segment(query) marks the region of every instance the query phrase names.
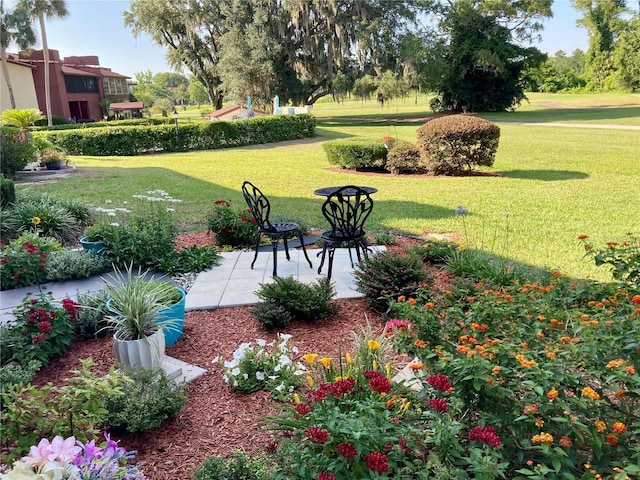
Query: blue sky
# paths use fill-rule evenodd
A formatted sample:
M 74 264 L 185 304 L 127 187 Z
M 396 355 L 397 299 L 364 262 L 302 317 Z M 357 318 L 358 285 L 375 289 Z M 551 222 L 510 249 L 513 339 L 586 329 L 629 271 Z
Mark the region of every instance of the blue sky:
M 165 50 L 154 44 L 148 36 L 134 38 L 130 30 L 123 25 L 122 12 L 128 9 L 129 0 L 67 0 L 69 14 L 67 18 L 48 21 L 47 26 L 48 43 L 50 48 L 59 50 L 61 57 L 70 56 L 97 55 L 102 66 L 110 68 L 114 71 L 134 78 L 136 72 L 151 70 L 153 74 L 171 71 L 165 60 Z M 572 7 L 570 0 L 555 0 L 553 6 L 554 18 L 545 21 L 545 28 L 542 34 L 542 42 L 533 44 L 543 51 L 552 54 L 559 50 L 563 50 L 569 54 L 578 48 L 586 51 L 588 44 L 588 36 L 586 30 L 575 25 L 579 15 Z

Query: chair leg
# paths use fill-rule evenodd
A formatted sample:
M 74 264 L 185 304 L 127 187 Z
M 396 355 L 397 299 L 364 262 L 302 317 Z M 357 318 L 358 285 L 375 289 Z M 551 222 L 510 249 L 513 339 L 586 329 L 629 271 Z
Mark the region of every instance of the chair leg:
M 328 266 L 327 279 L 330 280 L 331 278 L 332 272 L 332 268 L 334 257 L 335 251 L 335 247 L 331 247 L 330 249 L 329 247 L 329 255 Z
M 318 268 L 318 274 L 320 274 L 325 261 L 325 259 L 327 248 L 326 242 L 323 243 L 323 248 L 322 252 L 320 252 L 319 251 L 318 256 L 321 255 L 321 259 L 320 264 Z
M 277 251 L 278 241 L 276 240 L 272 240 L 273 262 L 273 277 L 277 277 Z
M 256 236 L 257 237 L 256 242 L 256 244 L 254 258 L 251 264 L 251 269 L 255 268 L 254 267 L 254 265 L 257 259 L 259 246 L 260 244 L 260 239 L 261 235 L 259 231 Z
M 312 263 L 307 254 L 303 238 L 302 231 L 300 230 L 298 230 L 298 237 L 305 257 L 310 266 L 310 268 L 314 268 L 313 267 Z
M 283 243 L 287 260 L 289 261 L 290 260 L 290 256 L 288 246 L 288 241 L 286 235 L 283 238 Z

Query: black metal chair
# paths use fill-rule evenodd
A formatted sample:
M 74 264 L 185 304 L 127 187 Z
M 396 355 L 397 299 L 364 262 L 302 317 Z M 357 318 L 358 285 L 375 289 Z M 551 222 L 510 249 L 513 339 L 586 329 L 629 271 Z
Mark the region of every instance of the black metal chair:
M 373 201 L 368 193 L 360 187 L 350 185 L 339 188 L 329 195 L 322 206 L 322 213 L 332 228 L 322 234 L 323 250 L 317 255 L 322 255 L 318 273 L 321 273 L 327 253 L 329 258 L 327 278 L 331 278 L 335 249 L 346 245 L 349 249 L 350 262 L 353 268 L 353 260 L 351 248 L 355 248 L 359 263 L 362 259 L 362 254 L 367 260 L 369 248 L 367 244 L 364 224 L 373 209 Z
M 285 251 L 287 260 L 291 260 L 288 248 L 288 239 L 293 233 L 298 236 L 305 257 L 312 269 L 313 267 L 305 248 L 302 231 L 297 223 L 291 222 L 276 222 L 272 223 L 269 218 L 271 208 L 268 198 L 256 187 L 250 181 L 245 181 L 242 186 L 244 198 L 255 220 L 258 227 L 255 255 L 251 266 L 252 270 L 257 259 L 261 236 L 264 235 L 270 239 L 273 251 L 273 276 L 277 277 L 277 249 L 279 241 L 283 241 Z

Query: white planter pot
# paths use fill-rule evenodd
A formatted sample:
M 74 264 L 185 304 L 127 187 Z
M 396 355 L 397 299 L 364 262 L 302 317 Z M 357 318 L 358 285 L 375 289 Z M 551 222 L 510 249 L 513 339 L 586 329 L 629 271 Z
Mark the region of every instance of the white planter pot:
M 145 368 L 161 368 L 165 357 L 165 337 L 162 329 L 150 336 L 137 340 L 119 340 L 117 331 L 114 335 L 114 345 L 113 343 L 114 354 L 117 362 L 125 366 L 136 369 Z

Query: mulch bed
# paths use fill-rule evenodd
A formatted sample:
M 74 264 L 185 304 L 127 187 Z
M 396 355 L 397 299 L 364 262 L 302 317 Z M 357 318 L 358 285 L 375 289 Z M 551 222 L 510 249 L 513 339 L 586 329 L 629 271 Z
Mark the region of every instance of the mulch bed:
M 271 398 L 267 393 L 261 392 L 245 395 L 234 393 L 224 381 L 219 367 L 211 361 L 217 356 L 228 360 L 241 342 L 254 342 L 258 337 L 272 342 L 279 331 L 266 332 L 250 312 L 250 307 L 236 307 L 205 311 L 195 311 L 186 313 L 184 333 L 175 346 L 167 347 L 167 355 L 206 369 L 207 373 L 189 384 L 187 406 L 175 418 L 155 430 L 135 435 L 112 435 L 127 449 L 137 450 L 136 460 L 145 462 L 144 471 L 150 480 L 182 480 L 193 477 L 193 473 L 205 457 L 212 455 L 227 455 L 236 450 L 247 452 L 263 452 L 274 444 L 274 438 L 270 432 L 262 431 L 258 426 L 265 417 L 275 412 Z M 314 323 L 293 322 L 285 331 L 292 335 L 292 343 L 300 349 L 300 355 L 314 351 L 322 356 L 338 357 L 338 352 L 351 351 L 353 344 L 353 335 L 370 325 L 377 334 L 382 333 L 383 323 L 380 315 L 366 308 L 363 299 L 337 300 L 337 313 Z M 65 356 L 55 360 L 38 373 L 34 383 L 40 385 L 49 382 L 60 384 L 71 375 L 68 371 L 80 368 L 80 359 L 92 357 L 96 365 L 91 370 L 96 374 L 106 373 L 114 362 L 111 337 L 86 341 L 75 341 Z M 211 235 L 203 233 L 180 235 L 179 246 L 213 244 Z M 407 246 L 419 243 L 418 239 L 399 237 L 397 246 L 388 246 L 389 250 L 404 251 Z M 431 269 L 437 285 L 444 286 L 448 280 L 447 274 L 437 269 Z

